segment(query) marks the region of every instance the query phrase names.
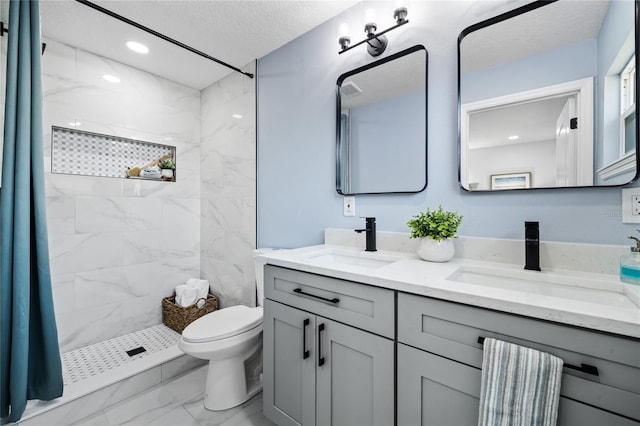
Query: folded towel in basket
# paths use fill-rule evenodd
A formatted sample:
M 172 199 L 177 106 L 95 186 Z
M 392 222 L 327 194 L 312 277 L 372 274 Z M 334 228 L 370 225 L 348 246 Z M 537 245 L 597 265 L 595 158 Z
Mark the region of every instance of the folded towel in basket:
M 491 338 L 484 339 L 479 416 L 478 426 L 496 425 L 555 426 L 557 418 L 563 360 L 550 354 Z
M 198 289 L 196 288 L 185 285 L 178 285 L 175 289 L 176 295 L 175 302 L 178 306 L 185 307 L 190 306 L 196 303 L 198 299 Z
M 187 280 L 185 284 L 179 285 L 175 288 L 176 297 L 175 302 L 178 306 L 185 307 L 190 306 L 196 303 L 201 299 L 207 299 L 210 289 L 208 281 L 199 279 L 192 278 Z M 202 300 L 198 306 L 199 307 L 205 303 Z
M 186 285 L 192 288 L 196 288 L 198 291 L 198 298 L 205 298 L 206 300 L 208 293 L 209 295 L 210 288 L 208 280 L 191 278 L 186 281 Z

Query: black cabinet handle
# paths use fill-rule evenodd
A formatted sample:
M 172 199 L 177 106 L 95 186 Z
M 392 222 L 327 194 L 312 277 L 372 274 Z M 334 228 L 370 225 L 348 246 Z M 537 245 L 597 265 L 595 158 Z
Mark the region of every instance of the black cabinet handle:
M 584 373 L 596 376 L 599 376 L 599 372 L 596 366 L 581 363 L 580 366 L 571 365 L 571 364 L 564 363 L 562 367 L 574 370 Z M 477 342 L 482 345 L 485 339 L 483 336 L 478 336 Z
M 301 288 L 296 288 L 292 291 L 298 294 L 318 299 L 323 301 L 332 303 L 336 304 L 340 303 L 338 298 L 333 298 L 331 299 L 319 296 L 309 293 L 304 292 Z
M 579 371 L 588 374 L 596 376 L 599 376 L 599 372 L 596 366 L 581 363 L 580 366 L 576 366 L 569 364 L 564 364 L 563 367 Z
M 302 351 L 303 359 L 307 359 L 309 356 L 309 350 L 306 349 L 306 336 L 307 326 L 309 326 L 310 322 L 309 318 L 305 318 L 303 322 L 303 340 Z
M 318 356 L 319 354 L 318 362 L 318 366 L 323 366 L 325 363 L 325 359 L 322 355 L 322 333 L 325 329 L 325 324 L 323 323 L 318 326 Z

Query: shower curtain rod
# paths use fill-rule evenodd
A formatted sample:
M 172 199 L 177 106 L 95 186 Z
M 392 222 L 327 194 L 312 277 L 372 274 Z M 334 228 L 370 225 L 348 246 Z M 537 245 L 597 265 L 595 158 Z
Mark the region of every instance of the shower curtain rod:
M 192 47 L 167 36 L 152 29 L 144 26 L 138 23 L 89 1 L 87 0 L 76 0 L 77 2 L 114 18 L 160 38 L 168 42 L 187 50 L 200 56 L 213 61 L 221 65 L 252 78 L 255 76 L 251 73 L 245 72 L 240 69 L 211 56 Z

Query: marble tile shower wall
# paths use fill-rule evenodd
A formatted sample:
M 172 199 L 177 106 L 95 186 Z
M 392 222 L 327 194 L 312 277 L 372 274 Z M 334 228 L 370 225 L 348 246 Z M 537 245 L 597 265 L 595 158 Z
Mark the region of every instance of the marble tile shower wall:
M 60 345 L 63 352 L 161 323 L 161 298 L 170 295 L 176 285 L 200 274 L 200 92 L 142 71 L 47 39 L 47 47 L 43 60 L 45 162 L 50 254 L 54 297 Z M 77 129 L 177 146 L 177 182 L 173 183 L 55 174 L 50 173 L 50 152 L 51 126 L 71 127 L 72 122 L 82 123 Z M 101 79 L 103 74 L 117 75 L 121 80 L 117 85 Z
M 203 278 L 208 279 L 222 306 L 244 304 L 252 306 L 255 302 L 255 277 L 252 253 L 256 243 L 256 158 L 255 107 L 256 101 L 255 80 L 235 72 L 201 92 L 201 134 L 202 138 L 201 183 L 201 221 L 201 271 Z M 246 66 L 244 70 L 255 74 L 255 63 Z M 238 113 L 243 118 L 234 118 Z

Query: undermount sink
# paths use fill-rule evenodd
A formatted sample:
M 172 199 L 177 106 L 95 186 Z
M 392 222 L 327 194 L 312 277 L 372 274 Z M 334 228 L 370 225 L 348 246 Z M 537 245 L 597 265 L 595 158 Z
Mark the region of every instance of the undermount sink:
M 640 299 L 636 293 L 625 291 L 625 286 L 617 281 L 557 272 L 541 272 L 492 267 L 463 265 L 447 277 L 447 280 L 488 287 L 535 294 L 539 295 L 610 306 L 627 309 L 638 309 L 640 305 Z
M 330 248 L 302 255 L 305 259 L 317 264 L 331 266 L 339 266 L 356 267 L 368 269 L 376 269 L 390 264 L 398 260 L 398 257 L 375 252 L 357 251 L 353 251 Z

